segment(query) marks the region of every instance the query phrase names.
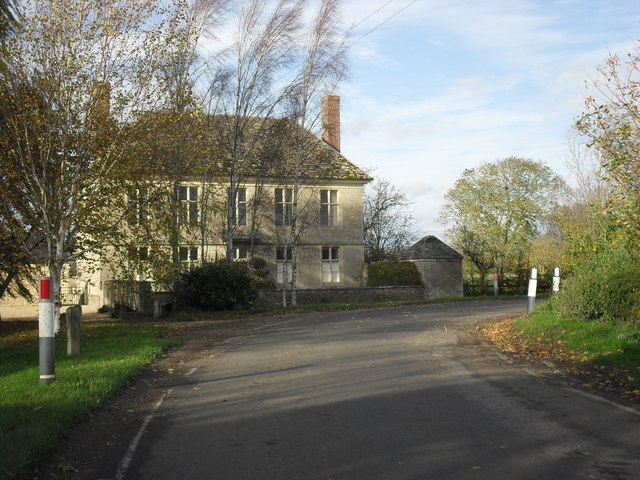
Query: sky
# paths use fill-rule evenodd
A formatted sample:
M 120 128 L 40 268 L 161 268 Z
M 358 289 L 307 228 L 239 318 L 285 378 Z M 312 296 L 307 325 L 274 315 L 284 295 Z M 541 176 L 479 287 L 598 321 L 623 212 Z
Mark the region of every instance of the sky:
M 341 151 L 349 160 L 402 190 L 410 201 L 418 235 L 435 235 L 444 239 L 445 227 L 439 221 L 439 214 L 447 192 L 466 169 L 510 156 L 518 156 L 544 162 L 571 184 L 572 179 L 566 166 L 568 139 L 575 118 L 580 115 L 587 93 L 586 83 L 596 77 L 596 67 L 604 62 L 610 52 L 625 53 L 632 50 L 640 37 L 640 0 L 344 0 L 344 20 L 349 24 L 358 24 L 353 34 L 354 43 L 350 53 L 350 79 L 340 86 L 341 106 Z

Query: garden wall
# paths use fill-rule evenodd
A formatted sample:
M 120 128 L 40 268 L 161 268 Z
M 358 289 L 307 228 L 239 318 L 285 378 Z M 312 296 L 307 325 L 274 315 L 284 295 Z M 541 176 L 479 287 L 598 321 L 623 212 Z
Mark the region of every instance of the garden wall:
M 425 289 L 421 286 L 386 286 L 384 287 L 331 288 L 317 289 L 301 289 L 296 292 L 298 304 L 339 303 L 371 302 L 393 300 L 425 300 Z M 281 306 L 283 302 L 283 290 L 269 290 L 259 290 L 259 297 L 255 302 L 255 306 Z M 290 305 L 291 292 L 285 290 L 287 305 Z

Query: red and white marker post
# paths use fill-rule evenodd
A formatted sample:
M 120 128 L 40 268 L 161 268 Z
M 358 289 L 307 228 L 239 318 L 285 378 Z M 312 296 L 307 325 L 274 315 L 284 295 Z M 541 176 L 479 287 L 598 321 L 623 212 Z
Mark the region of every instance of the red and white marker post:
M 52 277 L 41 277 L 39 280 L 39 355 L 40 377 L 40 384 L 47 385 L 55 381 L 55 340 L 54 317 L 54 289 Z

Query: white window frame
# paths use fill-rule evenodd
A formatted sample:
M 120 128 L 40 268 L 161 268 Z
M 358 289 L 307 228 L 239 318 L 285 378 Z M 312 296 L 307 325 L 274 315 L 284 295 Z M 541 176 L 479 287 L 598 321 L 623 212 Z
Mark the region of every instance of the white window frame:
M 243 187 L 244 188 L 237 188 L 233 214 L 234 214 L 233 225 L 242 226 L 247 225 L 247 189 Z
M 288 226 L 292 225 L 293 215 L 293 189 L 289 188 L 276 188 L 274 193 L 275 201 L 275 224 L 278 226 Z
M 191 185 L 180 185 L 178 188 L 178 198 L 179 202 L 178 221 L 179 225 L 198 225 L 199 217 L 198 192 L 198 187 Z
M 292 269 L 293 265 L 292 260 L 292 251 L 290 247 L 288 248 L 276 248 L 276 284 L 290 284 L 292 280 Z M 284 254 L 286 249 L 286 255 Z
M 339 209 L 338 190 L 322 189 L 320 192 L 320 224 L 323 226 L 335 227 L 339 225 Z
M 322 256 L 321 254 L 322 262 L 322 283 L 341 283 L 341 278 L 340 247 L 334 246 L 324 246 L 321 248 Z
M 249 252 L 249 247 L 245 246 L 237 246 L 239 247 L 234 247 L 234 259 L 237 261 L 246 261 L 248 260 Z
M 187 246 L 180 246 L 179 249 L 179 258 L 180 262 L 190 268 L 198 264 L 200 256 L 199 247 Z
M 129 190 L 128 197 L 128 207 L 129 209 L 127 219 L 128 225 L 133 226 L 144 225 L 147 221 L 146 194 L 144 189 L 139 187 L 134 187 Z

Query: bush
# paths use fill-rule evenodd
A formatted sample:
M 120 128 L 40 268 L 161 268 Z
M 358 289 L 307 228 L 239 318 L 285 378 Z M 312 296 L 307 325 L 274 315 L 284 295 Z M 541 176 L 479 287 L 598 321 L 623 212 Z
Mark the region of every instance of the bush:
M 380 261 L 369 264 L 367 286 L 422 286 L 423 284 L 420 274 L 416 266 L 413 262 L 403 261 Z
M 271 289 L 275 288 L 275 284 L 272 280 L 267 278 L 269 270 L 265 268 L 266 264 L 266 260 L 261 257 L 254 257 L 251 262 L 251 265 L 253 269 L 253 273 L 255 277 L 256 287 L 258 289 Z
M 589 259 L 575 269 L 572 277 L 568 278 L 562 285 L 557 301 L 557 311 L 562 315 L 580 319 L 626 322 L 638 323 L 640 311 L 640 258 L 633 248 L 618 247 L 607 247 Z
M 255 278 L 251 273 L 248 264 L 239 262 L 230 265 L 224 260 L 218 260 L 211 263 L 207 263 L 180 274 L 174 288 L 178 305 L 203 310 L 221 310 L 232 308 L 237 305 L 246 306 L 251 305 L 257 296 Z

